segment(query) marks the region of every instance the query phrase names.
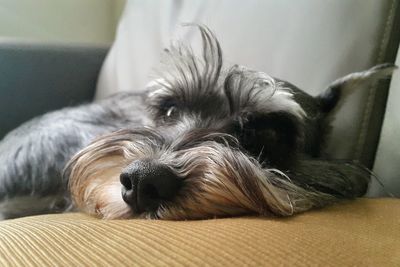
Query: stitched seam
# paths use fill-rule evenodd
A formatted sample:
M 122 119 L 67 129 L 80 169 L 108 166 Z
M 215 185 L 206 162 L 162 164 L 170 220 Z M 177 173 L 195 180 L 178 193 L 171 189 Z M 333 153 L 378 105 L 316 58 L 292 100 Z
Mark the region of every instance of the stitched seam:
M 361 122 L 361 125 L 355 149 L 353 156 L 354 159 L 360 160 L 366 144 L 367 131 L 368 131 L 371 120 L 370 120 L 374 105 L 376 96 L 376 92 L 378 88 L 378 82 L 375 82 L 369 87 L 367 100 Z M 382 63 L 387 49 L 391 30 L 393 26 L 394 16 L 398 1 L 392 0 L 388 14 L 385 24 L 384 34 L 383 34 L 381 42 L 379 46 L 379 52 L 377 57 L 375 61 L 377 65 L 377 63 Z

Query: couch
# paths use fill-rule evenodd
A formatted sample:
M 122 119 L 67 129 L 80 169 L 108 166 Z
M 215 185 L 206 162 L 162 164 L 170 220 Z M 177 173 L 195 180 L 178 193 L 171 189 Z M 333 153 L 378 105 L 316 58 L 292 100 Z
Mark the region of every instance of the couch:
M 399 266 L 400 262 L 400 200 L 382 199 L 376 200 L 360 199 L 354 202 L 342 203 L 323 210 L 318 210 L 290 218 L 263 218 L 251 217 L 188 221 L 124 220 L 103 221 L 78 213 L 55 215 L 44 215 L 0 222 L 0 266 Z
M 0 266 L 400 266 L 400 199 L 382 197 L 386 194 L 377 187 L 376 194 L 380 199 L 361 199 L 340 203 L 324 209 L 316 210 L 289 218 L 271 218 L 247 217 L 192 221 L 155 221 L 138 219 L 106 221 L 96 219 L 80 213 L 71 213 L 35 216 L 4 221 L 0 221 Z M 7 132 L 32 117 L 62 107 L 91 101 L 95 94 L 96 83 L 101 67 L 109 48 L 84 45 L 42 44 L 38 43 L 2 42 L 0 46 L 0 138 Z M 389 142 L 394 139 L 391 133 L 396 105 L 394 99 L 387 100 L 387 95 L 393 96 L 393 90 L 387 81 L 373 87 L 366 95 L 353 98 L 352 101 L 363 101 L 369 98 L 367 106 L 360 105 L 368 110 L 368 116 L 364 115 L 365 125 L 359 158 L 372 169 L 375 158 L 383 170 L 397 167 L 385 165 L 385 152 L 389 147 L 399 145 Z M 387 16 L 382 22 L 386 35 L 380 55 L 373 60 L 365 58 L 363 62 L 375 63 L 379 61 L 394 62 L 399 40 L 399 1 L 385 1 L 389 3 L 381 8 L 379 16 Z M 392 191 L 400 190 L 394 181 Z M 384 138 L 384 145 L 379 144 L 380 137 Z M 394 159 L 399 155 L 390 151 Z M 385 118 L 389 111 L 389 119 Z

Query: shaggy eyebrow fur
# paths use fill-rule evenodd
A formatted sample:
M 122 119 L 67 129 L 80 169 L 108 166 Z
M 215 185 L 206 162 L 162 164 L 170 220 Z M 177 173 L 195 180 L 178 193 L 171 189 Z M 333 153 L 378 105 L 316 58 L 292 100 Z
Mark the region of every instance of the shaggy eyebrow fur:
M 148 100 L 147 104 L 155 117 L 160 117 L 166 110 L 172 106 L 198 113 L 201 117 L 210 117 L 205 113 L 218 106 L 220 114 L 224 114 L 226 106 L 226 100 L 223 95 L 219 82 L 221 78 L 222 62 L 222 52 L 219 44 L 212 32 L 207 27 L 201 27 L 201 33 L 203 44 L 203 54 L 200 58 L 195 55 L 190 47 L 184 44 L 180 43 L 174 45 L 164 51 L 160 66 L 157 71 L 159 78 L 154 81 L 149 89 L 151 92 L 151 96 Z M 160 90 L 152 90 L 157 87 Z

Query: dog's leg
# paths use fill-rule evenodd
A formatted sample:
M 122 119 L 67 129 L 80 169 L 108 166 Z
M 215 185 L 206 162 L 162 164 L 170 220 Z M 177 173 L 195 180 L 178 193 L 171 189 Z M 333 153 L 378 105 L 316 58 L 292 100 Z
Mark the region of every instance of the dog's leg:
M 0 220 L 22 217 L 22 216 L 35 215 L 39 214 L 60 212 L 69 210 L 73 207 L 70 204 L 69 196 L 61 194 L 55 194 L 48 196 L 38 196 L 34 195 L 10 197 L 5 199 L 0 202 Z
M 358 72 L 352 73 L 336 80 L 321 94 L 317 98 L 318 101 L 320 101 L 321 111 L 325 113 L 333 112 L 339 109 L 345 98 L 359 88 L 365 86 L 374 82 L 380 79 L 386 78 L 390 77 L 395 69 L 398 67 L 389 63 L 385 64 L 377 65 L 365 71 Z
M 371 174 L 369 170 L 356 162 L 340 160 L 318 160 L 309 159 L 307 160 L 299 160 L 297 163 L 295 168 L 287 173 L 294 183 L 308 190 L 318 192 L 324 194 L 329 194 L 339 199 L 349 199 L 362 196 L 366 193 Z
M 352 198 L 364 195 L 367 189 L 370 178 L 372 174 L 369 170 L 356 162 L 348 161 L 307 159 L 298 161 L 288 174 L 295 183 L 306 189 L 322 193 L 330 194 L 338 198 Z M 382 64 L 365 71 L 350 74 L 335 81 L 321 94 L 314 99 L 317 103 L 320 109 L 318 112 L 308 117 L 308 130 L 307 134 L 314 139 L 318 136 L 325 136 L 329 129 L 330 121 L 338 108 L 345 102 L 346 97 L 359 88 L 364 87 L 380 79 L 389 77 L 397 67 L 392 64 Z M 317 120 L 317 124 L 311 121 L 313 117 L 320 117 L 321 121 Z M 324 134 L 318 131 L 310 130 L 315 128 L 324 129 Z M 316 147 L 319 150 L 323 141 L 323 137 Z M 308 99 L 307 103 L 309 106 L 312 100 Z M 317 125 L 322 122 L 323 127 Z M 311 140 L 306 144 L 313 144 Z M 319 132 L 319 135 L 314 134 Z

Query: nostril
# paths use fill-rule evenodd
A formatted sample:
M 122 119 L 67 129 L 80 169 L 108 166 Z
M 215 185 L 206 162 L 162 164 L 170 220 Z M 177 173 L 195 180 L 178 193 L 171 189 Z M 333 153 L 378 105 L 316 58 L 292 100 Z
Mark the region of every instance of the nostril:
M 127 173 L 121 173 L 120 177 L 120 181 L 123 186 L 124 186 L 126 190 L 132 190 L 132 183 L 131 174 Z

